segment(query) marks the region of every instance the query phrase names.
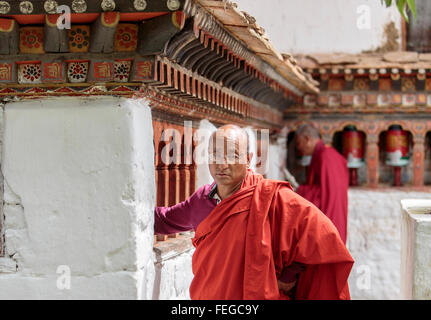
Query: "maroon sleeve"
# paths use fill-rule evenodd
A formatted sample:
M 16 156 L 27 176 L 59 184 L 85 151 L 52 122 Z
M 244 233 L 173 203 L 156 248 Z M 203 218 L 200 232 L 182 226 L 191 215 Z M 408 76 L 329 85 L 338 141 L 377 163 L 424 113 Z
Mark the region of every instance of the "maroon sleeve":
M 215 203 L 209 199 L 206 193 L 207 185 L 198 190 L 189 198 L 185 201 L 178 204 L 172 207 L 155 207 L 155 220 L 154 229 L 156 234 L 171 234 L 195 230 L 199 224 L 211 211 L 215 207 Z

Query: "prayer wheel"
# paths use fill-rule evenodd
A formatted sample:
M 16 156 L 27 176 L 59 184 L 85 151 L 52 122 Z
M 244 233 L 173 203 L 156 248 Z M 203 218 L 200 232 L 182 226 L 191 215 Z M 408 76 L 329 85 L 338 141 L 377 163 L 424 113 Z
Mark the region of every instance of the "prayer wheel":
M 361 132 L 357 131 L 356 126 L 347 126 L 344 130 L 342 136 L 342 152 L 344 156 L 347 160 L 350 176 L 350 186 L 358 186 L 358 168 L 361 168 L 364 164 L 364 148 L 364 136 Z
M 401 126 L 395 125 L 390 127 L 386 134 L 386 165 L 394 167 L 394 186 L 401 186 L 401 170 L 403 166 L 407 166 L 409 162 L 409 151 L 408 132 L 403 130 Z

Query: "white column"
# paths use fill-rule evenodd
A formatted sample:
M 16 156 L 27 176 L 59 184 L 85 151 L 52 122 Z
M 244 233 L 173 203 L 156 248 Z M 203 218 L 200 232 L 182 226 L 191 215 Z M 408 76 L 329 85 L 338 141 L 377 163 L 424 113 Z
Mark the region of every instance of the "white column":
M 286 178 L 283 171 L 283 168 L 286 167 L 287 155 L 287 148 L 288 130 L 286 126 L 278 135 L 276 141 L 270 141 L 268 156 L 268 171 L 266 175 L 268 179 L 285 180 Z
M 0 271 L 0 299 L 140 299 L 151 298 L 154 273 L 153 240 L 154 198 L 154 157 L 151 112 L 145 100 L 129 100 L 121 98 L 105 97 L 101 98 L 61 98 L 23 101 L 5 104 L 3 120 L 4 130 L 2 157 L 2 168 L 5 190 L 4 194 L 5 238 L 6 257 L 2 262 L 9 267 Z M 18 269 L 14 273 L 12 264 Z
M 209 170 L 208 163 L 208 153 L 209 141 L 211 136 L 217 129 L 212 123 L 207 120 L 201 120 L 199 126 L 199 130 L 195 133 L 194 138 L 196 142 L 197 146 L 194 152 L 194 157 L 196 164 L 196 190 L 203 186 L 207 184 L 211 184 L 214 180 L 211 175 Z
M 401 200 L 402 213 L 401 272 L 401 296 L 403 299 L 426 300 L 431 300 L 431 200 Z

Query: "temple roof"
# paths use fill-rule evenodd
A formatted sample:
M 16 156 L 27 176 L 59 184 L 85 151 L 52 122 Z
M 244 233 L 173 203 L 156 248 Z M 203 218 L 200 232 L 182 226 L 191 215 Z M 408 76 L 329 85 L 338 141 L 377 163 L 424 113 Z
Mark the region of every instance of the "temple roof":
M 292 82 L 302 90 L 311 93 L 311 92 L 318 93 L 318 83 L 312 79 L 311 75 L 307 73 L 291 59 L 290 55 L 282 54 L 276 50 L 270 41 L 264 29 L 256 23 L 256 19 L 246 12 L 240 10 L 237 4 L 227 0 L 195 0 L 199 4 L 219 21 L 223 26 L 227 30 L 236 38 L 242 42 L 255 54 L 260 58 L 268 63 L 288 81 Z
M 310 72 L 314 69 L 328 69 L 335 68 L 344 70 L 349 69 L 387 69 L 422 70 L 431 69 L 431 54 L 423 54 L 411 51 L 393 51 L 395 52 L 379 53 L 372 53 L 350 54 L 345 53 L 307 54 L 301 54 L 294 57 L 299 65 Z

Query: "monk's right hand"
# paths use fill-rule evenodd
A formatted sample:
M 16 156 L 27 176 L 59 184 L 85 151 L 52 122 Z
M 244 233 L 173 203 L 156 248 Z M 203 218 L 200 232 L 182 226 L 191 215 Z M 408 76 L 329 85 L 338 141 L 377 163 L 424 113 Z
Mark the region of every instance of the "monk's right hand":
M 283 282 L 279 280 L 278 281 L 278 286 L 279 290 L 281 290 L 286 294 L 288 294 L 295 286 L 297 282 L 298 281 L 295 281 L 287 283 Z

